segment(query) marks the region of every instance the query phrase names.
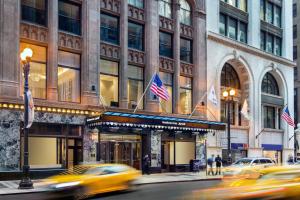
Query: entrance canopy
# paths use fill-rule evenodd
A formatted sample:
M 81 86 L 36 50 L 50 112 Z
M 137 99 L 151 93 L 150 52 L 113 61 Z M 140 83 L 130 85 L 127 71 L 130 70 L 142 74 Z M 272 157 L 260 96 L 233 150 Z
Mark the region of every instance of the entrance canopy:
M 106 126 L 125 127 L 132 128 L 155 129 L 162 129 L 182 131 L 205 131 L 209 132 L 214 131 L 224 131 L 226 127 L 226 124 L 221 122 L 206 121 L 202 120 L 172 117 L 156 115 L 136 114 L 132 113 L 112 112 L 105 112 L 99 116 L 87 118 L 86 122 L 89 127 Z

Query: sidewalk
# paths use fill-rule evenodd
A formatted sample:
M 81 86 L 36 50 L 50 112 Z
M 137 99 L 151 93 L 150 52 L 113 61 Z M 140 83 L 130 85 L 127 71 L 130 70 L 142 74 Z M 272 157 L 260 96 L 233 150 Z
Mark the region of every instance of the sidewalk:
M 143 175 L 137 182 L 138 185 L 151 184 L 159 183 L 180 182 L 196 181 L 215 180 L 219 180 L 223 177 L 219 176 L 206 176 L 205 172 L 194 173 L 188 172 L 184 172 L 186 173 L 163 173 L 159 174 Z M 0 195 L 8 194 L 29 193 L 38 192 L 42 192 L 47 191 L 47 188 L 43 187 L 44 185 L 42 181 L 40 180 L 34 180 L 34 189 L 20 190 L 18 188 L 19 180 L 14 180 L 16 181 L 0 181 Z

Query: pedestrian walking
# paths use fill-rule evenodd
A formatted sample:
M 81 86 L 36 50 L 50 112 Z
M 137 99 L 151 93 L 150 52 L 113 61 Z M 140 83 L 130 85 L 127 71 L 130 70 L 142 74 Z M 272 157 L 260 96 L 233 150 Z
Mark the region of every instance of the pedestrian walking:
M 148 155 L 149 154 L 146 154 L 143 159 L 143 174 L 148 174 L 149 176 L 150 172 L 150 159 Z
M 221 171 L 222 159 L 218 154 L 216 158 L 215 157 L 216 167 L 216 171 L 215 175 L 219 174 L 220 175 L 221 175 Z
M 214 155 L 213 155 L 208 159 L 207 163 L 209 167 L 208 174 L 209 175 L 214 175 L 213 167 L 214 159 Z

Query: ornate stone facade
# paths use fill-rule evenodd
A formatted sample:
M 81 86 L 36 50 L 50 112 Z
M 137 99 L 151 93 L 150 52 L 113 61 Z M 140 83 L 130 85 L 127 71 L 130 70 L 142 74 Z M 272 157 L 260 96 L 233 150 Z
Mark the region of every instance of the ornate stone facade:
M 105 43 L 101 43 L 101 56 L 114 59 L 120 59 L 120 47 L 113 45 Z
M 46 43 L 48 42 L 48 28 L 32 24 L 23 22 L 20 26 L 20 37 L 22 38 L 31 40 L 39 42 Z
M 160 59 L 159 66 L 161 70 L 170 72 L 174 72 L 174 60 L 169 58 L 164 57 L 160 57 Z
M 140 51 L 129 49 L 128 52 L 128 62 L 133 63 L 131 64 L 144 65 L 145 63 L 145 53 Z
M 63 32 L 59 32 L 58 39 L 58 43 L 59 47 L 66 48 L 71 49 L 69 50 L 74 50 L 81 51 L 82 49 L 82 38 L 79 36 L 74 35 Z

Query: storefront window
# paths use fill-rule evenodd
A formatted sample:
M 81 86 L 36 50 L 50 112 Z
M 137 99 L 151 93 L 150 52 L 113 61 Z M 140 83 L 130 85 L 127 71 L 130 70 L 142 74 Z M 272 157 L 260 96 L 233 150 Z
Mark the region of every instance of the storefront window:
M 131 48 L 136 49 L 142 51 L 144 50 L 143 44 L 144 42 L 144 27 L 141 25 L 134 23 L 128 22 L 128 47 Z
M 26 43 L 20 43 L 20 52 L 22 52 L 26 47 L 31 48 L 33 52 L 33 56 L 30 63 L 30 72 L 28 82 L 29 80 L 29 88 L 34 98 L 46 99 L 46 61 L 47 63 L 46 54 L 46 48 L 41 46 L 34 45 Z M 23 90 L 24 78 L 23 70 L 21 70 L 22 72 L 22 80 L 21 95 L 23 94 Z
M 47 1 L 45 0 L 22 0 L 21 2 L 21 6 L 22 20 L 27 21 L 41 25 L 42 25 L 46 26 L 47 20 L 47 8 L 46 10 Z
M 101 41 L 103 41 L 118 45 L 119 43 L 119 21 L 117 17 L 113 17 L 109 15 L 103 14 L 102 13 L 100 18 L 101 20 L 101 31 L 100 35 Z
M 65 31 L 73 33 L 79 35 L 81 34 L 81 9 L 80 5 L 74 3 L 70 1 L 64 0 L 59 0 L 59 6 L 58 4 L 59 10 L 59 29 Z
M 58 65 L 59 63 L 58 72 L 58 100 L 61 101 L 76 102 L 80 102 L 80 55 L 67 52 L 63 51 L 59 51 L 58 54 Z
M 129 107 L 130 109 L 134 109 L 137 105 L 137 104 L 141 97 L 143 93 L 143 68 L 138 67 L 129 65 L 128 68 L 128 93 Z M 143 109 L 143 102 L 141 102 L 138 107 L 139 109 Z
M 119 89 L 118 82 L 118 63 L 101 59 L 100 66 L 100 102 L 104 103 L 106 107 L 107 106 L 113 106 L 117 107 L 119 106 L 118 99 L 118 87 Z
M 172 93 L 173 79 L 172 74 L 163 72 L 160 72 L 159 75 L 164 85 L 168 92 L 169 96 L 170 97 L 168 101 L 160 100 L 160 112 L 172 113 Z
M 180 76 L 180 101 L 179 112 L 183 114 L 189 114 L 191 113 L 192 103 L 192 79 L 187 77 Z

